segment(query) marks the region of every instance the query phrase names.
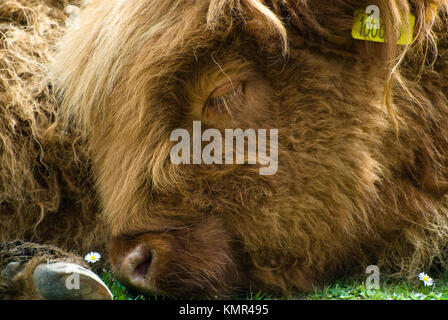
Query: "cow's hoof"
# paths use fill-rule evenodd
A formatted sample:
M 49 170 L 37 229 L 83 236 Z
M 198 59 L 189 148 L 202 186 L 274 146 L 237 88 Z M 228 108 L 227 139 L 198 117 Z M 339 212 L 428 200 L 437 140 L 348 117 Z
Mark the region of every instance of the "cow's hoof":
M 113 296 L 109 289 L 97 275 L 91 271 L 79 265 L 71 263 L 59 262 L 60 263 L 41 264 L 36 267 L 33 274 L 33 280 L 36 291 L 43 299 L 52 300 L 112 300 Z

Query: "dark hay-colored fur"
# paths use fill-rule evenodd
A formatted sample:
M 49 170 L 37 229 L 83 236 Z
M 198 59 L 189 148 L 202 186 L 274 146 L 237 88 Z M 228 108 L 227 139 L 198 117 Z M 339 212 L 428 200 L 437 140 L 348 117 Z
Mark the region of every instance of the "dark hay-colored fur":
M 56 244 L 68 249 L 89 250 L 89 245 L 99 239 L 104 239 L 104 235 L 95 233 L 97 222 L 96 215 L 97 209 L 91 186 L 88 168 L 90 164 L 86 159 L 82 144 L 73 130 L 63 131 L 57 116 L 57 105 L 51 92 L 51 86 L 46 77 L 46 65 L 53 60 L 55 42 L 63 33 L 65 22 L 64 7 L 67 1 L 1 1 L 0 6 L 0 203 L 0 241 L 19 239 Z M 85 233 L 87 227 L 91 232 Z
M 376 263 L 382 270 L 410 277 L 436 263 L 445 269 L 448 233 L 448 78 L 447 1 L 413 0 L 376 1 L 334 0 L 214 0 L 204 1 L 162 0 L 90 1 L 82 12 L 80 29 L 69 30 L 63 38 L 66 1 L 0 1 L 0 153 L 0 236 L 4 242 L 19 239 L 55 245 L 71 251 L 101 250 L 109 237 L 112 268 L 126 281 L 122 262 L 135 247 L 142 244 L 153 253 L 151 280 L 138 290 L 182 296 L 227 296 L 235 289 L 249 287 L 283 294 L 291 289 L 308 290 L 336 276 Z M 259 176 L 259 165 L 173 165 L 169 160 L 171 130 L 179 128 L 191 129 L 193 120 L 201 120 L 204 128 L 279 128 L 279 170 L 275 176 Z M 388 41 L 382 44 L 351 39 L 354 11 L 375 3 L 381 8 Z M 232 101 L 225 110 L 204 110 L 211 95 L 230 82 L 244 85 L 244 105 Z M 411 11 L 417 17 L 413 43 L 408 46 L 395 45 Z
M 63 131 L 57 116 L 57 104 L 51 92 L 51 86 L 46 76 L 46 65 L 51 62 L 54 55 L 55 41 L 60 38 L 65 28 L 65 16 L 64 11 L 67 1 L 0 1 L 0 241 L 4 243 L 0 249 L 0 257 L 2 271 L 9 262 L 20 262 L 21 266 L 27 264 L 13 282 L 0 279 L 0 297 L 5 298 L 37 298 L 32 288 L 31 276 L 34 266 L 44 261 L 66 257 L 65 261 L 72 261 L 71 255 L 57 249 L 45 250 L 48 247 L 19 242 L 6 242 L 21 239 L 54 246 L 83 254 L 92 249 L 103 250 L 107 235 L 95 230 L 101 230 L 101 225 L 96 217 L 97 207 L 90 181 L 89 162 L 85 156 L 83 145 L 72 130 Z M 82 259 L 76 258 L 75 261 L 82 263 Z

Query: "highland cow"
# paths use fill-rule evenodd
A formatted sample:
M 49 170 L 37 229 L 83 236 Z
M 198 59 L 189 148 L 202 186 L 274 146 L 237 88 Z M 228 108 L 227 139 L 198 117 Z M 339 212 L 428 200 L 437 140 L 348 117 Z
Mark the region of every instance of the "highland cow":
M 71 2 L 66 0 L 5 0 L 0 3 L 0 237 L 1 297 L 17 299 L 88 298 L 109 297 L 107 291 L 83 268 L 83 283 L 88 289 L 73 297 L 60 284 L 61 264 L 78 272 L 84 263 L 78 256 L 92 250 L 108 253 L 109 264 L 123 284 L 145 293 L 187 297 L 227 297 L 249 287 L 278 295 L 311 288 L 372 264 L 403 277 L 432 266 L 446 269 L 448 236 L 448 0 L 337 0 L 331 1 L 305 0 L 143 0 Z M 170 161 L 171 133 L 180 128 L 192 133 L 194 121 L 201 121 L 202 130 L 251 129 L 278 130 L 278 169 L 275 175 L 259 175 L 262 164 L 175 164 Z M 378 6 L 381 22 L 381 40 L 356 38 L 354 14 L 372 5 Z M 82 8 L 78 23 L 67 23 L 69 2 Z M 363 20 L 364 38 L 379 21 Z

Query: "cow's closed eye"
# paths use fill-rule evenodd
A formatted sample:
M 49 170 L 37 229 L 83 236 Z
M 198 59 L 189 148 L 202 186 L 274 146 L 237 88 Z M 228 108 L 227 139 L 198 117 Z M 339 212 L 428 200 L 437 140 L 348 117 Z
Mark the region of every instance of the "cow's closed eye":
M 233 117 L 232 111 L 236 108 L 240 108 L 243 104 L 245 99 L 245 92 L 246 86 L 244 82 L 240 82 L 236 83 L 228 83 L 224 85 L 219 87 L 212 92 L 206 101 L 203 107 L 202 112 L 202 118 L 205 120 L 209 120 L 218 117 L 222 120 Z

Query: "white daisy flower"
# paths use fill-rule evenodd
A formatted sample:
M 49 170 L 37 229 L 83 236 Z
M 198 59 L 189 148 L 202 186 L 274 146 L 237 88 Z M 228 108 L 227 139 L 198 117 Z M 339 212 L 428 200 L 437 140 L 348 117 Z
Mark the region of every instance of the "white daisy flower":
M 100 260 L 101 258 L 101 254 L 97 252 L 90 252 L 83 258 L 89 263 L 94 263 Z
M 434 283 L 432 278 L 427 275 L 428 274 L 421 272 L 418 276 L 419 280 L 423 281 L 425 286 L 432 286 L 433 284 Z

